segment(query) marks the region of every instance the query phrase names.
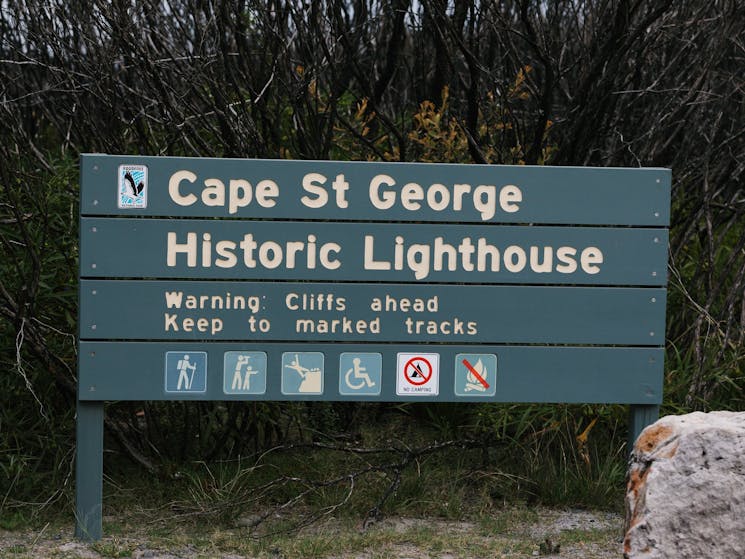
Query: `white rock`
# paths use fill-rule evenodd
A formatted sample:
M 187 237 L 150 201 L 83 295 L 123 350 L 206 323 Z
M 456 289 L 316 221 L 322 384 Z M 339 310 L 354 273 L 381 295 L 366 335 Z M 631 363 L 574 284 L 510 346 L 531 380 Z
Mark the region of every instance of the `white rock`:
M 630 460 L 626 500 L 626 533 L 624 541 L 624 556 L 628 559 L 692 559 L 745 558 L 745 413 L 726 412 L 696 413 L 679 416 L 666 416 L 644 430 L 636 441 Z

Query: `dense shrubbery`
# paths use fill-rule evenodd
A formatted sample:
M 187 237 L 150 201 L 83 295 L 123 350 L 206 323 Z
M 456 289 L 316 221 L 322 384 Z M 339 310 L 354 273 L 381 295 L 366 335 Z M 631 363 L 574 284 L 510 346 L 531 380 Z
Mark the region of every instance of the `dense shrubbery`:
M 19 499 L 45 501 L 69 479 L 75 394 L 77 157 L 84 152 L 234 157 L 399 160 L 524 164 L 671 167 L 674 178 L 668 325 L 667 404 L 670 409 L 743 408 L 745 312 L 745 195 L 742 188 L 745 165 L 745 93 L 741 84 L 745 14 L 736 0 L 606 2 L 579 0 L 479 2 L 340 0 L 317 2 L 215 2 L 140 0 L 127 3 L 22 0 L 3 4 L 0 19 L 0 361 L 5 372 L 0 381 L 0 508 Z M 110 405 L 106 431 L 129 456 L 154 471 L 169 472 L 167 458 L 214 457 L 260 448 L 299 430 L 305 435 L 355 423 L 355 406 L 165 404 Z M 526 452 L 562 453 L 576 436 L 571 453 L 580 462 L 588 458 L 586 426 L 599 415 L 607 439 L 618 409 L 578 407 L 558 422 L 546 408 L 474 407 L 431 413 L 431 423 L 456 437 L 466 425 L 476 434 L 495 431 Z M 199 422 L 199 438 L 163 436 L 182 425 Z

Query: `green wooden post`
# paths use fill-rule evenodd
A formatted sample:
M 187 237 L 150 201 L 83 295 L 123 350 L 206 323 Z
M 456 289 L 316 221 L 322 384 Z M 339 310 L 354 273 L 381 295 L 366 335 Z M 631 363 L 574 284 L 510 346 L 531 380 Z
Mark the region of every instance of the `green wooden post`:
M 630 405 L 629 426 L 628 454 L 630 454 L 633 449 L 634 444 L 644 428 L 653 423 L 659 418 L 660 405 Z
M 77 438 L 76 453 L 76 521 L 75 536 L 79 539 L 89 541 L 99 540 L 102 536 L 102 493 L 103 471 L 103 437 L 104 403 L 96 401 L 89 402 L 77 401 L 77 410 L 76 433 Z

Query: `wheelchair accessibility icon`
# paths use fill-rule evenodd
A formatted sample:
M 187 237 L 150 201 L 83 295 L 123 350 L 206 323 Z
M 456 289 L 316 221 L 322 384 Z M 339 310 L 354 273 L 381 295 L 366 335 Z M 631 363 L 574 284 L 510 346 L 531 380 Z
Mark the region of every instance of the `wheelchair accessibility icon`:
M 382 355 L 378 353 L 342 353 L 340 357 L 339 393 L 343 395 L 358 395 L 362 394 L 373 395 L 379 395 L 381 388 L 382 366 Z

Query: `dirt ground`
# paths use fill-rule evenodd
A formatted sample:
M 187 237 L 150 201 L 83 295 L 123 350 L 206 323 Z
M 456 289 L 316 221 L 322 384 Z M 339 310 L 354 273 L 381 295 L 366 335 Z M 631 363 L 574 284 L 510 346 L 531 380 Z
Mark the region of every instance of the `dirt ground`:
M 73 525 L 48 526 L 36 531 L 0 531 L 0 557 L 11 559 L 100 559 L 112 557 L 128 557 L 135 559 L 233 559 L 249 558 L 292 559 L 306 557 L 333 559 L 405 559 L 548 558 L 595 559 L 621 557 L 622 517 L 617 513 L 576 510 L 532 509 L 528 512 L 516 509 L 473 521 L 456 521 L 437 519 L 387 518 L 364 529 L 353 524 L 329 519 L 285 537 L 252 539 L 246 528 L 223 529 L 203 532 L 198 536 L 168 526 L 153 530 L 146 526 L 128 526 L 105 535 L 98 543 L 83 543 L 73 539 Z

